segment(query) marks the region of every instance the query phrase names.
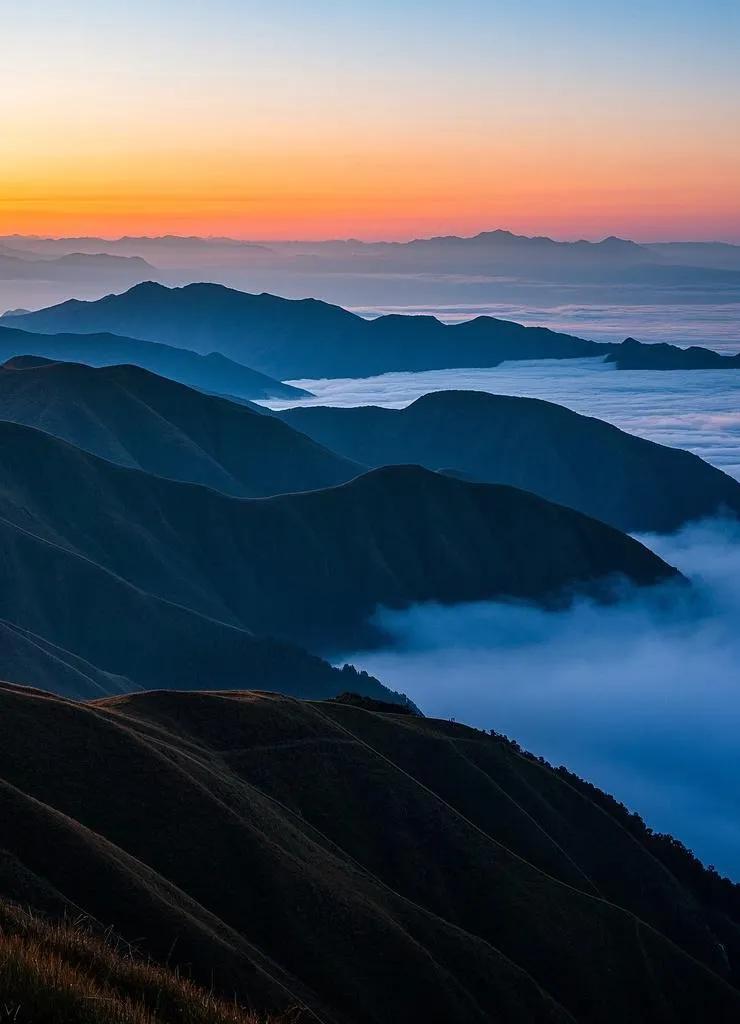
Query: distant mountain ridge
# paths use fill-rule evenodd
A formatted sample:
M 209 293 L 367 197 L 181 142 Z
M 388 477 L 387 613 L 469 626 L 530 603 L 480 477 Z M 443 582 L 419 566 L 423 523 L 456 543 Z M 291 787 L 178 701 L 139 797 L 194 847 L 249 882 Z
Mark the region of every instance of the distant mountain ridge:
M 300 398 L 308 393 L 304 390 L 291 387 L 214 352 L 202 356 L 190 350 L 108 333 L 99 334 L 37 333 L 19 329 L 20 322 L 26 319 L 26 314 L 15 313 L 0 319 L 0 362 L 19 356 L 36 355 L 53 360 L 82 363 L 94 366 L 133 364 L 190 386 L 217 393 L 230 392 L 242 398 Z
M 31 331 L 91 333 L 103 330 L 151 341 L 183 345 L 202 352 L 215 350 L 280 379 L 370 375 L 396 370 L 418 370 L 460 366 L 493 365 L 510 358 L 564 358 L 604 355 L 605 348 L 592 342 L 540 328 L 530 328 L 486 317 L 449 327 L 432 317 L 388 316 L 369 321 L 336 306 L 315 300 L 286 300 L 269 294 L 254 295 L 217 285 L 197 284 L 171 289 L 149 282 L 120 295 L 111 295 L 95 302 L 69 301 L 48 309 L 12 317 L 12 326 Z
M 401 410 L 365 406 L 354 408 L 298 407 L 271 414 L 346 457 L 370 466 L 415 462 L 433 469 L 454 470 L 465 478 L 507 484 L 536 493 L 549 500 L 571 507 L 628 532 L 671 532 L 688 522 L 724 512 L 740 515 L 740 483 L 688 452 L 659 445 L 621 430 L 595 418 L 583 416 L 547 401 L 468 391 L 442 391 L 425 395 Z
M 457 367 L 493 367 L 507 360 L 590 358 L 611 358 L 619 369 L 637 368 L 636 360 L 643 359 L 650 369 L 652 346 L 628 340 L 622 344 L 600 343 L 538 327 L 525 327 L 514 322 L 483 316 L 455 324 L 445 324 L 432 316 L 391 314 L 370 321 L 335 305 L 313 299 L 289 300 L 265 293 L 256 295 L 213 284 L 194 284 L 174 289 L 149 281 L 121 294 L 90 302 L 72 300 L 36 312 L 0 318 L 0 325 L 42 332 L 68 331 L 83 334 L 105 331 L 150 341 L 184 346 L 200 353 L 218 352 L 271 377 L 286 380 L 371 376 L 388 372 L 430 370 Z M 707 351 L 708 366 L 723 358 Z M 730 367 L 740 364 L 728 359 L 720 365 Z M 680 363 L 681 349 L 672 350 Z
M 607 361 L 615 363 L 620 370 L 666 370 L 740 369 L 740 355 L 725 356 L 703 347 L 697 346 L 682 348 L 664 343 L 645 345 L 640 343 L 633 338 L 628 338 L 620 345 L 614 347 L 607 357 Z

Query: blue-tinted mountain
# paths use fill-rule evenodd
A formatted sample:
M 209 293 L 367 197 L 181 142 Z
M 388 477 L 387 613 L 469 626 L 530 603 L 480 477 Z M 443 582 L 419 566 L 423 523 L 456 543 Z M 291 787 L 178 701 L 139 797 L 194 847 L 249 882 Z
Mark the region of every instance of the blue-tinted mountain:
M 526 328 L 512 322 L 486 317 L 451 326 L 429 316 L 386 316 L 370 321 L 340 308 L 314 299 L 289 300 L 266 294 L 255 295 L 211 284 L 195 284 L 180 288 L 168 288 L 150 282 L 94 302 L 71 301 L 26 315 L 13 315 L 12 325 L 29 331 L 91 333 L 103 331 L 184 347 L 200 352 L 216 351 L 281 380 L 290 379 L 370 375 L 397 370 L 423 370 L 461 366 L 494 366 L 506 359 L 565 358 L 603 355 L 608 350 L 596 343 L 541 328 Z
M 20 323 L 27 315 L 14 314 L 0 321 L 0 363 L 17 356 L 36 355 L 55 360 L 83 363 L 93 366 L 132 364 L 204 391 L 219 393 L 232 393 L 241 398 L 298 398 L 306 395 L 305 391 L 291 387 L 214 352 L 206 355 L 199 355 L 190 350 L 107 333 L 81 334 L 56 333 L 46 334 L 20 330 Z
M 607 357 L 607 361 L 615 363 L 619 370 L 663 370 L 740 369 L 740 355 L 725 356 L 703 347 L 697 346 L 682 348 L 664 343 L 645 345 L 629 337 L 619 345 L 615 345 Z
M 725 512 L 740 515 L 740 483 L 692 454 L 634 436 L 595 418 L 583 416 L 555 404 L 539 400 L 466 391 L 446 391 L 426 395 L 404 409 L 307 407 L 287 410 L 273 415 L 348 458 L 369 466 L 415 463 L 434 469 L 452 470 L 465 478 L 512 485 L 581 511 L 625 531 L 671 532 L 687 522 Z
M 206 394 L 133 365 L 95 368 L 75 363 L 53 362 L 41 357 L 17 357 L 0 366 L 0 413 L 3 419 L 39 428 L 112 462 L 176 480 L 202 484 L 236 496 L 255 497 L 321 488 L 349 480 L 364 470 L 275 419 L 258 414 L 245 405 Z
M 4 564 L 10 566 L 0 605 L 0 617 L 60 644 L 96 665 L 112 646 L 111 631 L 128 658 L 141 658 L 131 640 L 145 624 L 133 627 L 121 616 L 102 611 L 104 587 L 96 574 L 103 569 L 118 601 L 121 581 L 144 595 L 241 631 L 309 646 L 318 652 L 379 638 L 370 620 L 378 605 L 400 608 L 424 600 L 450 603 L 500 597 L 552 603 L 575 588 L 601 592 L 604 579 L 619 575 L 634 583 L 647 585 L 678 578 L 678 574 L 640 543 L 586 516 L 511 487 L 462 482 L 418 467 L 394 467 L 377 470 L 333 488 L 261 499 L 237 499 L 203 486 L 175 482 L 104 461 L 37 429 L 0 422 L 0 518 L 8 545 Z M 62 622 L 62 634 L 52 636 L 47 626 Z M 128 674 L 112 662 L 103 665 L 109 671 Z M 162 658 L 181 657 L 163 646 Z M 151 676 L 156 679 L 156 662 L 150 659 Z M 69 630 L 77 643 L 63 642 Z M 92 644 L 96 657 L 84 653 Z M 156 646 L 156 633 L 146 640 Z

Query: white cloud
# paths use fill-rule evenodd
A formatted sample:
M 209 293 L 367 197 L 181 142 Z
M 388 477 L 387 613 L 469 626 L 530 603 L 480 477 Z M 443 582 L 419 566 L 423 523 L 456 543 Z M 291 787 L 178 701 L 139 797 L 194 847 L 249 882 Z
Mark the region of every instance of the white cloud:
M 430 716 L 456 719 L 506 733 L 555 764 L 563 764 L 608 791 L 642 814 L 652 827 L 675 834 L 707 862 L 740 879 L 740 629 L 740 528 L 737 524 L 715 523 L 696 525 L 671 538 L 651 537 L 646 542 L 695 581 L 692 598 L 669 589 L 634 592 L 618 605 L 605 607 L 583 600 L 565 612 L 549 612 L 530 606 L 493 603 L 451 607 L 427 606 L 379 615 L 383 625 L 397 640 L 392 650 L 348 654 L 344 657 L 406 693 Z

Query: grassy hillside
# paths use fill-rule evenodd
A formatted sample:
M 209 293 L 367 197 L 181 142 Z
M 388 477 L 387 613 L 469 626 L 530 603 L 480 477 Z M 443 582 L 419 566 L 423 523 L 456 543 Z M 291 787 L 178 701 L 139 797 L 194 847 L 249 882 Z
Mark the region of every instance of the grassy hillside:
M 0 895 L 51 911 L 53 906 L 74 908 L 113 928 L 158 960 L 191 966 L 194 978 L 261 1010 L 307 1005 L 325 1022 L 472 1024 L 477 1021 L 663 1024 L 736 1021 L 740 1016 L 738 910 L 728 898 L 719 935 L 717 907 L 709 907 L 699 887 L 675 875 L 658 849 L 625 824 L 604 795 L 593 794 L 501 738 L 458 725 L 339 703 L 309 703 L 258 693 L 147 693 L 82 705 L 16 687 L 0 689 L 0 814 L 15 825 L 3 838 Z
M 459 481 L 414 466 L 377 470 L 335 488 L 263 499 L 234 499 L 203 487 L 173 482 L 110 464 L 39 431 L 12 423 L 0 423 L 0 537 L 15 568 L 0 608 L 1 617 L 47 637 L 38 617 L 43 611 L 77 635 L 90 633 L 80 606 L 94 614 L 105 593 L 123 580 L 144 594 L 236 628 L 329 650 L 375 637 L 368 621 L 378 604 L 397 608 L 424 601 L 454 602 L 505 597 L 551 602 L 574 588 L 599 588 L 604 578 L 619 575 L 636 584 L 649 584 L 673 578 L 676 572 L 639 543 L 587 517 L 512 488 Z M 101 631 L 101 646 L 112 632 L 119 645 L 142 629 L 138 624 L 124 628 L 116 616 Z M 51 594 L 44 591 L 44 556 L 64 563 Z M 93 570 L 103 568 L 109 582 L 82 582 Z M 44 542 L 53 554 L 43 554 L 37 542 Z M 75 643 L 70 649 L 88 658 Z
M 12 360 L 0 369 L 0 413 L 3 419 L 42 429 L 112 462 L 173 479 L 202 484 L 236 496 L 254 497 L 319 488 L 344 482 L 363 470 L 274 419 L 256 414 L 243 405 L 206 394 L 129 364 L 98 368 L 73 363 Z
M 54 921 L 35 916 L 19 907 L 0 901 L 0 1002 L 3 1018 L 17 1024 L 184 1024 L 269 1024 L 267 1018 L 247 1010 L 234 1001 L 221 1000 L 178 973 L 141 958 L 126 944 L 98 934 L 80 921 Z
M 636 437 L 608 424 L 545 401 L 466 391 L 444 391 L 423 396 L 405 409 L 308 407 L 291 409 L 273 415 L 348 458 L 370 466 L 415 463 L 434 469 L 446 468 L 478 480 L 513 485 L 577 510 L 626 531 L 671 531 L 689 521 L 716 514 L 720 510 L 740 513 L 740 483 L 691 454 Z

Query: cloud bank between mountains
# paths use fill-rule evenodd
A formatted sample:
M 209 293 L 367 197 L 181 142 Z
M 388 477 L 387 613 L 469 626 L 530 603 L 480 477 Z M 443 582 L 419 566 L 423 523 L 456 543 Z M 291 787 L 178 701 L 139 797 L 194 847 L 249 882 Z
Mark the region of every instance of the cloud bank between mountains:
M 407 693 L 429 716 L 449 718 L 507 734 L 555 765 L 563 764 L 622 800 L 657 830 L 673 833 L 706 862 L 740 881 L 740 637 L 740 524 L 717 521 L 693 526 L 674 536 L 642 539 L 693 580 L 693 596 L 673 587 L 627 593 L 619 604 L 606 607 L 581 599 L 567 611 L 550 612 L 524 605 L 488 603 L 452 607 L 418 606 L 405 612 L 379 612 L 379 620 L 396 641 L 390 650 L 349 654 L 346 659 L 380 677 L 387 685 Z

